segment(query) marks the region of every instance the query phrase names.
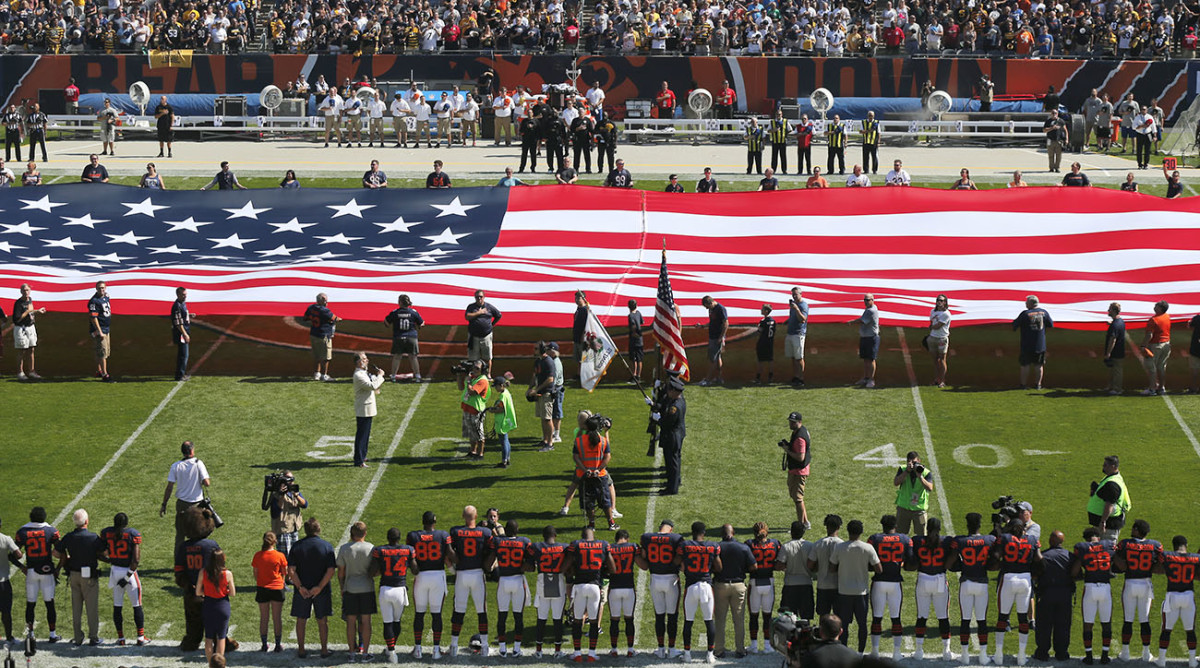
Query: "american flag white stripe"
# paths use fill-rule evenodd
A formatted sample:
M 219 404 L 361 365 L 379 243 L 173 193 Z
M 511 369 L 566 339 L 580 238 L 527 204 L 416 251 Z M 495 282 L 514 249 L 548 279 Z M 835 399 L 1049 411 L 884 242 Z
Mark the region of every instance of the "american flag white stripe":
M 661 347 L 662 363 L 667 370 L 681 373 L 683 379 L 688 381 L 690 374 L 686 351 L 682 339 L 681 324 L 676 309 L 668 269 L 666 250 L 662 250 L 662 257 L 657 287 L 657 293 L 653 331 Z

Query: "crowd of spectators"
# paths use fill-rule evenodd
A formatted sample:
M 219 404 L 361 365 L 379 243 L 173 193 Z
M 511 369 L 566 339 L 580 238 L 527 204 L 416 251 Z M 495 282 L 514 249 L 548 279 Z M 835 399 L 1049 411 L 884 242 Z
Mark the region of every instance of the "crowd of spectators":
M 941 55 L 968 54 L 1027 57 L 1052 56 L 1138 58 L 1194 57 L 1200 13 L 1186 2 L 1157 3 L 1152 0 L 710 0 L 588 0 L 586 12 L 577 0 L 283 0 L 262 6 L 265 24 L 255 27 L 258 0 L 210 2 L 166 0 L 137 3 L 114 0 L 29 0 L 0 7 L 0 43 L 10 52 L 144 52 L 151 49 L 189 49 L 213 53 L 237 53 L 261 42 L 274 53 L 423 53 L 473 51 L 617 54 L 756 55 Z

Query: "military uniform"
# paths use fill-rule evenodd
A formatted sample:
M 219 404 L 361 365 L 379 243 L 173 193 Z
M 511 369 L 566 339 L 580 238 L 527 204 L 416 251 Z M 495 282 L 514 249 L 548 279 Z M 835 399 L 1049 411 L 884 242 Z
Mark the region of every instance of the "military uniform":
M 536 172 L 538 156 L 538 152 L 539 134 L 537 130 L 537 123 L 531 118 L 527 117 L 521 121 L 520 127 L 521 145 L 521 159 L 519 171 L 524 173 L 527 159 L 531 161 L 531 171 Z
M 591 173 L 592 157 L 592 136 L 594 123 L 589 115 L 581 115 L 573 120 L 570 128 L 574 159 L 573 163 L 576 170 L 585 166 L 585 173 Z M 585 162 L 580 162 L 582 157 Z
M 598 146 L 597 159 L 597 167 L 599 172 L 604 173 L 604 164 L 606 157 L 608 164 L 608 172 L 614 171 L 617 134 L 617 129 L 614 123 L 606 117 L 596 128 L 595 135 Z
M 659 444 L 663 450 L 666 472 L 666 483 L 662 493 L 668 495 L 678 494 L 681 481 L 681 454 L 682 444 L 686 435 L 685 421 L 686 413 L 686 401 L 682 395 L 673 401 L 669 396 L 664 396 L 661 404 L 655 408 L 662 408 L 656 411 L 660 416 L 657 421 L 660 429 Z M 680 379 L 672 379 L 671 384 L 682 393 L 683 383 Z
M 543 127 L 546 150 L 546 156 L 548 171 L 554 173 L 562 167 L 564 158 L 567 152 L 567 129 L 561 118 L 552 112 L 542 117 L 548 120 Z

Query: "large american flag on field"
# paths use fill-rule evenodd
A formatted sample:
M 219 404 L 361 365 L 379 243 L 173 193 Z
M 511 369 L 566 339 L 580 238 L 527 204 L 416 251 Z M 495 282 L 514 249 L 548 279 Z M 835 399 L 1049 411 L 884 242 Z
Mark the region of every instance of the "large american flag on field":
M 484 289 L 510 325 L 567 327 L 571 322 L 574 290 L 586 290 L 596 315 L 610 325 L 623 319 L 627 300 L 657 301 L 663 243 L 671 250 L 672 287 L 686 326 L 708 319 L 699 298 L 709 293 L 727 307 L 734 322 L 754 323 L 762 303 L 785 304 L 791 287 L 802 286 L 814 322 L 846 320 L 861 313 L 861 294 L 874 293 L 885 324 L 925 325 L 936 294 L 947 293 L 956 324 L 1011 321 L 1032 292 L 1060 323 L 1103 323 L 1108 302 L 1120 300 L 1129 316 L 1149 315 L 1153 302 L 1166 298 L 1180 316 L 1200 309 L 1200 198 L 1168 200 L 1098 188 L 1033 188 L 971 192 L 886 188 L 681 195 L 573 186 L 389 191 L 315 189 L 220 192 L 151 191 L 119 186 L 78 184 L 0 190 L 0 303 L 8 310 L 21 282 L 31 282 L 37 306 L 82 314 L 97 279 L 106 279 L 115 314 L 168 314 L 176 286 L 187 286 L 194 311 L 206 314 L 299 315 L 321 290 L 340 317 L 381 319 L 404 291 L 429 323 L 459 324 L 476 288 Z
M 669 276 L 666 249 L 662 253 L 662 257 L 658 283 L 653 327 L 653 331 L 661 346 L 663 368 L 681 374 L 684 380 L 689 380 L 690 373 L 685 346 L 682 339 L 681 322 L 677 311 Z

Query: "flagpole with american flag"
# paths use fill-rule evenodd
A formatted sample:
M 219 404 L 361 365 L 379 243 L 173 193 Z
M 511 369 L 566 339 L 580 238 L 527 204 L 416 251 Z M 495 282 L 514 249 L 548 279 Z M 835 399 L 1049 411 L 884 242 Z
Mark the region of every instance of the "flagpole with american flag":
M 668 269 L 665 240 L 664 238 L 661 265 L 658 283 L 653 332 L 660 345 L 662 367 L 668 371 L 680 374 L 683 380 L 689 380 L 690 375 L 686 351 L 682 339 L 682 332 L 679 314 L 675 304 Z

